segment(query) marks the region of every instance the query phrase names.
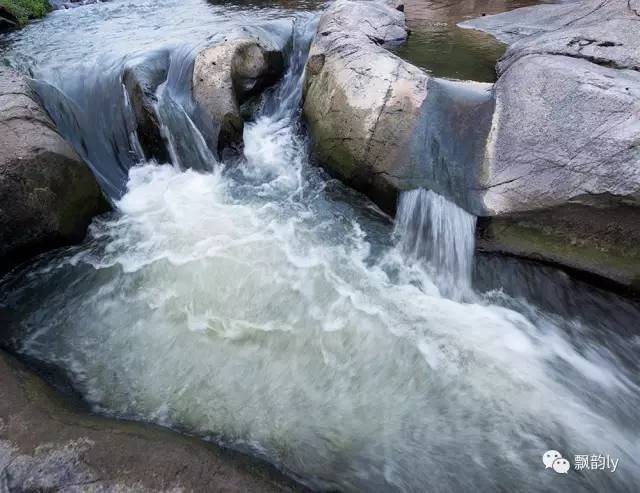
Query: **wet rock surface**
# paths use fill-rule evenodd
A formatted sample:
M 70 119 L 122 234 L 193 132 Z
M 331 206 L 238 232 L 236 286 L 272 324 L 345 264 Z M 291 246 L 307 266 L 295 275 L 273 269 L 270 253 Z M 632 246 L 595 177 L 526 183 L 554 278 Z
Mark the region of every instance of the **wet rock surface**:
M 319 159 L 334 175 L 368 195 L 379 205 L 393 213 L 395 197 L 400 190 L 422 187 L 436 191 L 476 215 L 486 218 L 479 233 L 479 248 L 543 260 L 586 272 L 634 291 L 640 277 L 640 253 L 636 247 L 640 221 L 634 221 L 640 197 L 640 18 L 633 0 L 589 1 L 528 7 L 463 23 L 464 27 L 480 28 L 512 43 L 497 66 L 499 78 L 495 85 L 433 79 L 390 54 L 385 48 L 390 41 L 403 40 L 404 15 L 383 2 L 340 1 L 331 5 L 322 17 L 307 66 L 304 111 Z
M 304 89 L 305 97 L 303 112 L 312 134 L 314 149 L 321 163 L 332 173 L 350 185 L 372 197 L 383 208 L 390 211 L 394 209 L 397 192 L 401 187 L 401 183 L 414 172 L 400 158 L 413 133 L 418 114 L 426 96 L 428 76 L 418 68 L 388 52 L 382 44 L 402 42 L 407 35 L 403 14 L 396 3 L 341 0 L 332 4 L 322 16 L 310 53 Z
M 572 2 L 528 8 L 468 22 L 467 26 L 481 28 L 513 43 L 498 65 L 499 79 L 494 88 L 496 106 L 478 188 L 483 206 L 474 213 L 491 218 L 480 233 L 480 248 L 540 259 L 579 269 L 615 282 L 636 292 L 640 275 L 640 253 L 638 249 L 640 206 L 640 63 L 640 19 L 631 1 L 608 1 Z
M 638 207 L 629 206 L 614 198 L 599 197 L 599 203 L 568 202 L 559 206 L 487 218 L 480 218 L 476 242 L 477 250 L 484 252 L 495 252 L 527 258 L 564 267 L 579 277 L 606 288 L 636 296 L 640 289 L 640 234 L 638 230 Z
M 170 162 L 170 157 L 161 132 L 161 127 L 156 109 L 157 99 L 156 92 L 159 86 L 166 80 L 169 67 L 169 52 L 161 50 L 137 62 L 129 64 L 125 69 L 123 75 L 123 83 L 126 89 L 135 117 L 137 129 L 137 135 L 141 146 L 146 158 L 155 160 L 162 163 Z
M 204 491 L 229 492 L 270 492 L 305 491 L 268 466 L 239 454 L 223 450 L 196 439 L 185 437 L 159 427 L 91 415 L 78 409 L 58 396 L 51 388 L 12 357 L 0 349 L 0 492 L 46 491 L 77 492 L 200 492 Z
M 25 78 L 13 70 L 2 68 L 0 72 L 0 188 L 0 272 L 8 270 L 18 263 L 44 251 L 82 240 L 92 217 L 107 210 L 108 206 L 92 173 L 71 147 L 56 131 L 53 124 L 40 105 Z
M 482 201 L 478 193 L 478 183 L 484 179 L 482 168 L 472 163 L 482 163 L 494 112 L 495 102 L 492 84 L 431 78 L 428 83 L 427 97 L 420 110 L 413 135 L 405 150 L 404 164 L 413 171 L 411 178 L 404 181 L 403 188 L 427 188 L 454 201 L 464 209 L 475 212 L 483 210 Z
M 227 147 L 239 145 L 242 141 L 243 121 L 239 107 L 250 96 L 258 93 L 277 81 L 284 71 L 284 61 L 280 50 L 249 37 L 242 37 L 220 43 L 201 51 L 196 58 L 193 71 L 193 96 L 197 106 L 213 123 L 218 153 Z

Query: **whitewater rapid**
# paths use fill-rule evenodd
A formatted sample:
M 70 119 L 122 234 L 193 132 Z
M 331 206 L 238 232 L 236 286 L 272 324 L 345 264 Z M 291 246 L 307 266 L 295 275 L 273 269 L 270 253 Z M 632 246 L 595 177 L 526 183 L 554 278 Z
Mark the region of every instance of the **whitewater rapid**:
M 302 70 L 316 20 L 312 15 L 297 20 L 288 72 L 281 84 L 267 94 L 261 110 L 245 128 L 245 156 L 230 162 L 211 162 L 207 172 L 173 164 L 140 163 L 130 167 L 124 195 L 115 200 L 116 212 L 93 221 L 86 243 L 50 254 L 2 279 L 0 305 L 17 335 L 13 343 L 18 352 L 63 370 L 79 393 L 100 413 L 157 422 L 264 458 L 313 488 L 346 491 L 632 491 L 640 474 L 638 355 L 638 335 L 616 329 L 617 318 L 594 321 L 550 310 L 499 289 L 480 290 L 472 285 L 474 218 L 430 191 L 413 191 L 403 197 L 396 227 L 364 197 L 344 187 L 310 162 L 307 138 L 299 116 Z M 616 474 L 590 470 L 561 476 L 544 469 L 541 456 L 549 448 L 566 454 L 609 454 L 621 460 Z M 622 302 L 597 309 L 639 314 L 635 307 Z M 481 263 L 485 277 L 502 272 L 500 263 Z

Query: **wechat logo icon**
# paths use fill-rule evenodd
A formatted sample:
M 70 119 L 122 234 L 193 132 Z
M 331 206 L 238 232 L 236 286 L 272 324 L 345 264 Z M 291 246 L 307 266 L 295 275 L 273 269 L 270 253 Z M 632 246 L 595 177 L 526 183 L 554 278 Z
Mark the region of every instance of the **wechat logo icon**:
M 570 468 L 570 464 L 568 460 L 563 458 L 559 452 L 555 450 L 549 450 L 543 454 L 542 459 L 546 469 L 551 468 L 557 473 L 562 474 L 566 474 Z

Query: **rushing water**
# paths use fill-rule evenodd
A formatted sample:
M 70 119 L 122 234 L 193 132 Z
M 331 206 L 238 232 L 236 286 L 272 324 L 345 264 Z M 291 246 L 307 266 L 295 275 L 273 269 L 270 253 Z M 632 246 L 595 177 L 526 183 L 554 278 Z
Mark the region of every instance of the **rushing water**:
M 446 295 L 456 297 L 466 293 L 471 286 L 475 234 L 476 218 L 443 197 L 431 191 L 419 189 L 403 192 L 401 195 L 396 216 L 396 234 L 399 239 L 399 248 L 407 258 L 413 261 L 424 261 L 424 266 L 438 282 Z
M 85 244 L 52 253 L 2 279 L 0 309 L 17 351 L 64 370 L 77 390 L 98 412 L 159 422 L 265 458 L 314 488 L 347 491 L 635 491 L 640 474 L 640 448 L 637 305 L 584 287 L 555 272 L 504 259 L 482 258 L 475 264 L 475 289 L 469 285 L 474 219 L 432 192 L 415 191 L 404 194 L 395 231 L 371 203 L 310 165 L 305 132 L 299 121 L 302 67 L 317 18 L 314 14 L 279 12 L 272 32 L 279 33 L 283 15 L 293 19 L 294 33 L 288 72 L 280 85 L 268 92 L 258 113 L 245 127 L 245 157 L 219 164 L 211 157 L 206 171 L 189 166 L 131 163 L 122 170 L 128 177 L 123 195 L 114 195 L 116 212 L 95 220 Z M 565 476 L 544 469 L 541 457 L 550 448 L 572 459 L 574 454 L 607 454 L 620 460 L 617 471 L 571 471 Z M 41 87 L 71 88 L 64 98 L 89 101 L 78 80 L 87 74 L 64 60 L 55 77 L 44 59 L 31 67 L 44 78 Z M 124 53 L 109 53 L 107 65 L 94 53 L 95 82 L 83 85 L 90 93 L 112 80 L 113 70 L 96 70 L 128 62 Z M 179 82 L 170 85 L 178 104 L 164 107 L 163 123 L 188 113 L 188 98 Z M 105 173 L 118 164 L 112 149 L 98 150 L 86 148 Z M 177 60 L 188 61 L 200 34 L 171 50 Z M 121 21 L 101 17 L 99 6 L 92 6 L 100 29 L 117 31 Z M 197 124 L 172 127 L 177 137 L 199 140 Z M 64 128 L 79 138 L 95 131 L 82 125 Z M 247 20 L 242 11 L 230 16 L 226 29 Z M 139 44 L 151 51 L 162 48 L 147 41 L 144 26 Z M 14 63 L 26 51 L 23 38 L 14 50 Z M 120 127 L 118 145 L 132 142 Z M 76 53 L 86 59 L 84 45 Z M 176 16 L 188 16 L 177 6 Z M 273 22 L 271 9 L 263 17 Z

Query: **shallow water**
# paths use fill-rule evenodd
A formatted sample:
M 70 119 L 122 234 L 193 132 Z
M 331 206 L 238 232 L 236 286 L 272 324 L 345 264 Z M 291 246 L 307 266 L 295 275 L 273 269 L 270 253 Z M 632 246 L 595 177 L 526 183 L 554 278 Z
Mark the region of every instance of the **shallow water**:
M 264 9 L 267 32 L 279 34 L 282 18 L 294 19 L 295 33 L 288 74 L 280 86 L 269 92 L 260 111 L 245 128 L 245 157 L 219 164 L 213 158 L 204 172 L 187 166 L 134 163 L 123 171 L 127 179 L 113 213 L 95 220 L 85 244 L 53 252 L 3 278 L 0 284 L 0 311 L 16 351 L 62 369 L 91 407 L 102 413 L 157 422 L 263 457 L 313 488 L 346 491 L 634 491 L 640 474 L 638 330 L 639 305 L 577 283 L 557 271 L 510 259 L 483 257 L 476 259 L 471 284 L 472 218 L 432 192 L 408 192 L 396 227 L 365 198 L 340 184 L 310 163 L 305 132 L 299 120 L 300 77 L 307 47 L 317 19 L 316 14 Z M 35 71 L 81 100 L 109 81 L 128 58 L 126 44 L 96 44 L 90 49 L 82 45 L 52 72 L 50 58 L 31 62 Z M 575 454 L 608 454 L 620 460 L 617 472 L 572 470 L 565 476 L 544 469 L 541 457 L 550 448 L 572 459 Z M 171 43 L 175 54 L 190 53 L 205 31 L 187 22 L 184 44 L 178 44 L 176 27 L 167 27 L 166 37 L 140 30 L 141 52 Z M 227 13 L 199 4 L 230 19 L 218 25 L 221 33 L 247 21 L 247 12 Z M 166 119 L 182 116 L 188 99 L 175 82 L 177 104 L 166 106 Z M 119 164 L 113 153 L 92 147 L 94 159 L 106 171 Z M 123 20 L 101 14 L 95 28 L 115 33 Z M 198 126 L 175 126 L 181 137 L 197 140 Z M 95 81 L 84 86 L 76 81 L 86 74 L 93 62 Z M 13 61 L 25 61 L 26 44 L 16 44 Z M 155 23 L 172 22 L 167 12 L 154 11 Z M 87 138 L 93 129 L 64 127 Z M 140 1 L 140 17 L 149 14 L 148 4 Z M 117 145 L 128 145 L 126 132 Z M 100 5 L 119 11 L 117 3 Z
M 485 82 L 492 82 L 496 80 L 495 66 L 497 61 L 505 52 L 506 46 L 490 35 L 478 31 L 456 27 L 458 23 L 472 18 L 500 13 L 521 7 L 544 3 L 544 0 L 488 0 L 484 1 L 468 0 L 409 0 L 404 3 L 408 29 L 412 30 L 407 42 L 393 50 L 396 54 L 438 77 Z

